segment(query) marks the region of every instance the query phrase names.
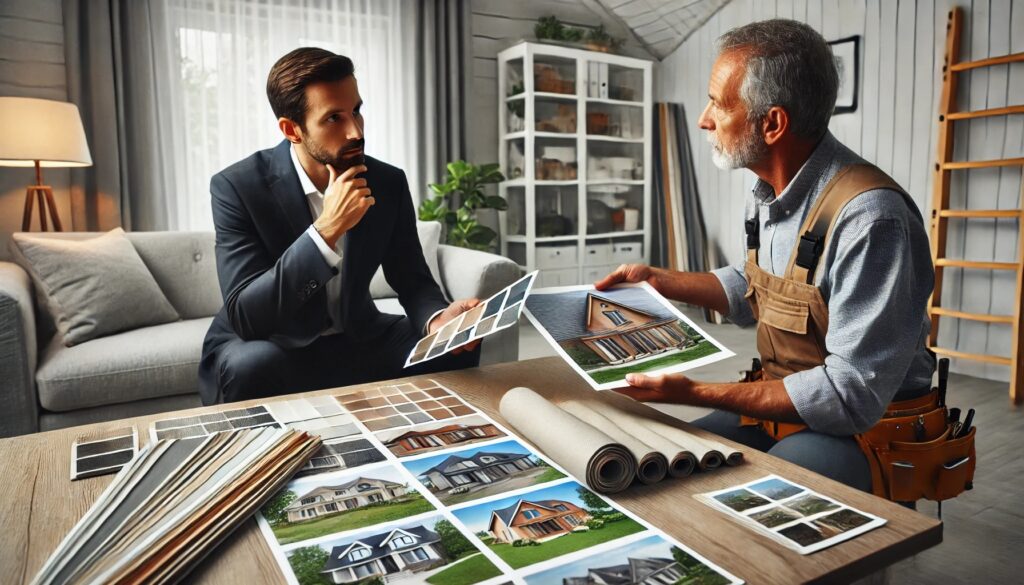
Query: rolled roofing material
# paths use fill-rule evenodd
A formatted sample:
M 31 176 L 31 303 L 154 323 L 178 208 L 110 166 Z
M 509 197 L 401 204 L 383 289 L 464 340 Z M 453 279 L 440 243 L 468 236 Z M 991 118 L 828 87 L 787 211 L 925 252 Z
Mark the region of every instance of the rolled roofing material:
M 557 462 L 575 477 L 583 478 L 593 490 L 603 493 L 613 493 L 623 490 L 631 484 L 637 472 L 637 460 L 629 449 L 605 433 L 562 409 L 528 388 L 516 387 L 505 393 L 500 402 L 499 411 L 512 426 L 548 456 Z
M 612 421 L 619 428 L 654 448 L 664 455 L 668 463 L 668 474 L 674 477 L 685 477 L 692 473 L 698 462 L 698 458 L 692 450 L 692 446 L 680 443 L 655 431 L 651 423 L 656 422 L 649 418 L 640 416 L 597 400 L 586 401 L 586 407 L 600 414 L 606 419 Z
M 664 479 L 668 471 L 668 459 L 666 455 L 651 445 L 645 443 L 642 438 L 630 432 L 588 405 L 578 401 L 568 401 L 557 405 L 563 410 L 596 428 L 602 430 L 617 442 L 628 448 L 638 462 L 636 476 L 638 480 L 645 484 L 650 484 Z

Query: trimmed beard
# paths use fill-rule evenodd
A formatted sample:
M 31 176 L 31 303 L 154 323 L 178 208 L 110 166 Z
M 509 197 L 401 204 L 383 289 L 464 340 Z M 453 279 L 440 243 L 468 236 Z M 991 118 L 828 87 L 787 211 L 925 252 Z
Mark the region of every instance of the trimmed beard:
M 339 175 L 352 167 L 365 164 L 365 155 L 361 153 L 357 155 L 346 158 L 345 155 L 355 150 L 363 149 L 365 144 L 365 139 L 361 139 L 353 141 L 347 144 L 335 154 L 329 153 L 322 145 L 307 138 L 302 143 L 305 147 L 308 154 L 315 160 L 321 164 L 326 165 L 331 165 Z
M 706 137 L 712 148 L 712 161 L 715 166 L 722 170 L 746 168 L 760 161 L 767 151 L 767 145 L 754 124 L 749 124 L 747 133 L 743 136 L 733 152 L 726 152 L 716 138 L 713 132 L 708 132 Z

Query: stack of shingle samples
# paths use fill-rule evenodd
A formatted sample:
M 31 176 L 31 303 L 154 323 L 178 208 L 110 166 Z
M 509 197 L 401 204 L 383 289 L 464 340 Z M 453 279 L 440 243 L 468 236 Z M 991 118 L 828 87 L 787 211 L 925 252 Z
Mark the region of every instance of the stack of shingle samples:
M 724 464 L 736 465 L 742 462 L 742 453 L 723 444 L 703 436 L 699 436 L 652 418 L 648 407 L 622 397 L 615 398 L 596 393 L 589 400 L 570 400 L 554 403 L 528 388 L 518 387 L 510 390 L 502 397 L 499 408 L 503 417 L 521 434 L 576 477 L 585 478 L 592 489 L 605 493 L 613 493 L 627 488 L 634 480 L 647 484 L 654 483 L 668 477 L 686 477 L 696 470 L 711 470 Z
M 178 581 L 225 537 L 276 493 L 321 445 L 319 437 L 295 430 L 263 428 L 216 433 L 207 437 L 163 440 L 148 444 L 123 468 L 95 503 L 58 546 L 32 582 L 38 584 L 63 583 L 169 583 Z

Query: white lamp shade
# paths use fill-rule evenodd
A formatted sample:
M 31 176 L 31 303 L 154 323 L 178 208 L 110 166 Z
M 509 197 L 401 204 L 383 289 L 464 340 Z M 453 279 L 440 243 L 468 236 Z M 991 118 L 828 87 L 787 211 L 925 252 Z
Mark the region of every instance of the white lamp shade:
M 31 167 L 38 159 L 41 167 L 67 167 L 92 166 L 92 161 L 78 108 L 75 104 L 43 99 L 15 97 L 0 97 L 0 153 L 0 166 Z

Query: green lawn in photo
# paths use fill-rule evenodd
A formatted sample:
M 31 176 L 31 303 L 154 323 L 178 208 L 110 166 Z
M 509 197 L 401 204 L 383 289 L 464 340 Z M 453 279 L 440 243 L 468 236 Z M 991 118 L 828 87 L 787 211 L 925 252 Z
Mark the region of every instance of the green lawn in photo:
M 547 469 L 537 478 L 536 483 L 537 484 L 545 483 L 566 477 L 563 473 L 547 465 Z
M 515 547 L 510 544 L 487 544 L 490 548 L 513 568 L 518 569 L 529 565 L 620 538 L 632 534 L 643 531 L 644 527 L 635 521 L 627 517 L 615 522 L 608 523 L 599 529 L 595 529 L 585 532 L 574 532 L 534 546 L 527 546 Z
M 271 527 L 280 544 L 287 544 L 325 535 L 374 525 L 407 517 L 435 509 L 421 494 L 416 494 L 408 499 L 384 504 L 373 505 L 329 515 L 309 521 L 297 523 L 284 522 Z
M 741 512 L 745 510 L 765 505 L 771 502 L 743 488 L 740 488 L 735 490 L 714 496 L 715 500 L 736 511 Z
M 425 582 L 435 585 L 470 585 L 500 575 L 501 571 L 481 553 L 474 554 L 427 578 Z
M 607 369 L 595 372 L 587 372 L 596 383 L 606 383 L 624 380 L 625 376 L 630 373 L 644 373 L 652 370 L 683 363 L 720 352 L 719 348 L 707 340 L 703 340 L 695 346 L 682 351 L 650 360 L 627 364 L 620 367 Z

